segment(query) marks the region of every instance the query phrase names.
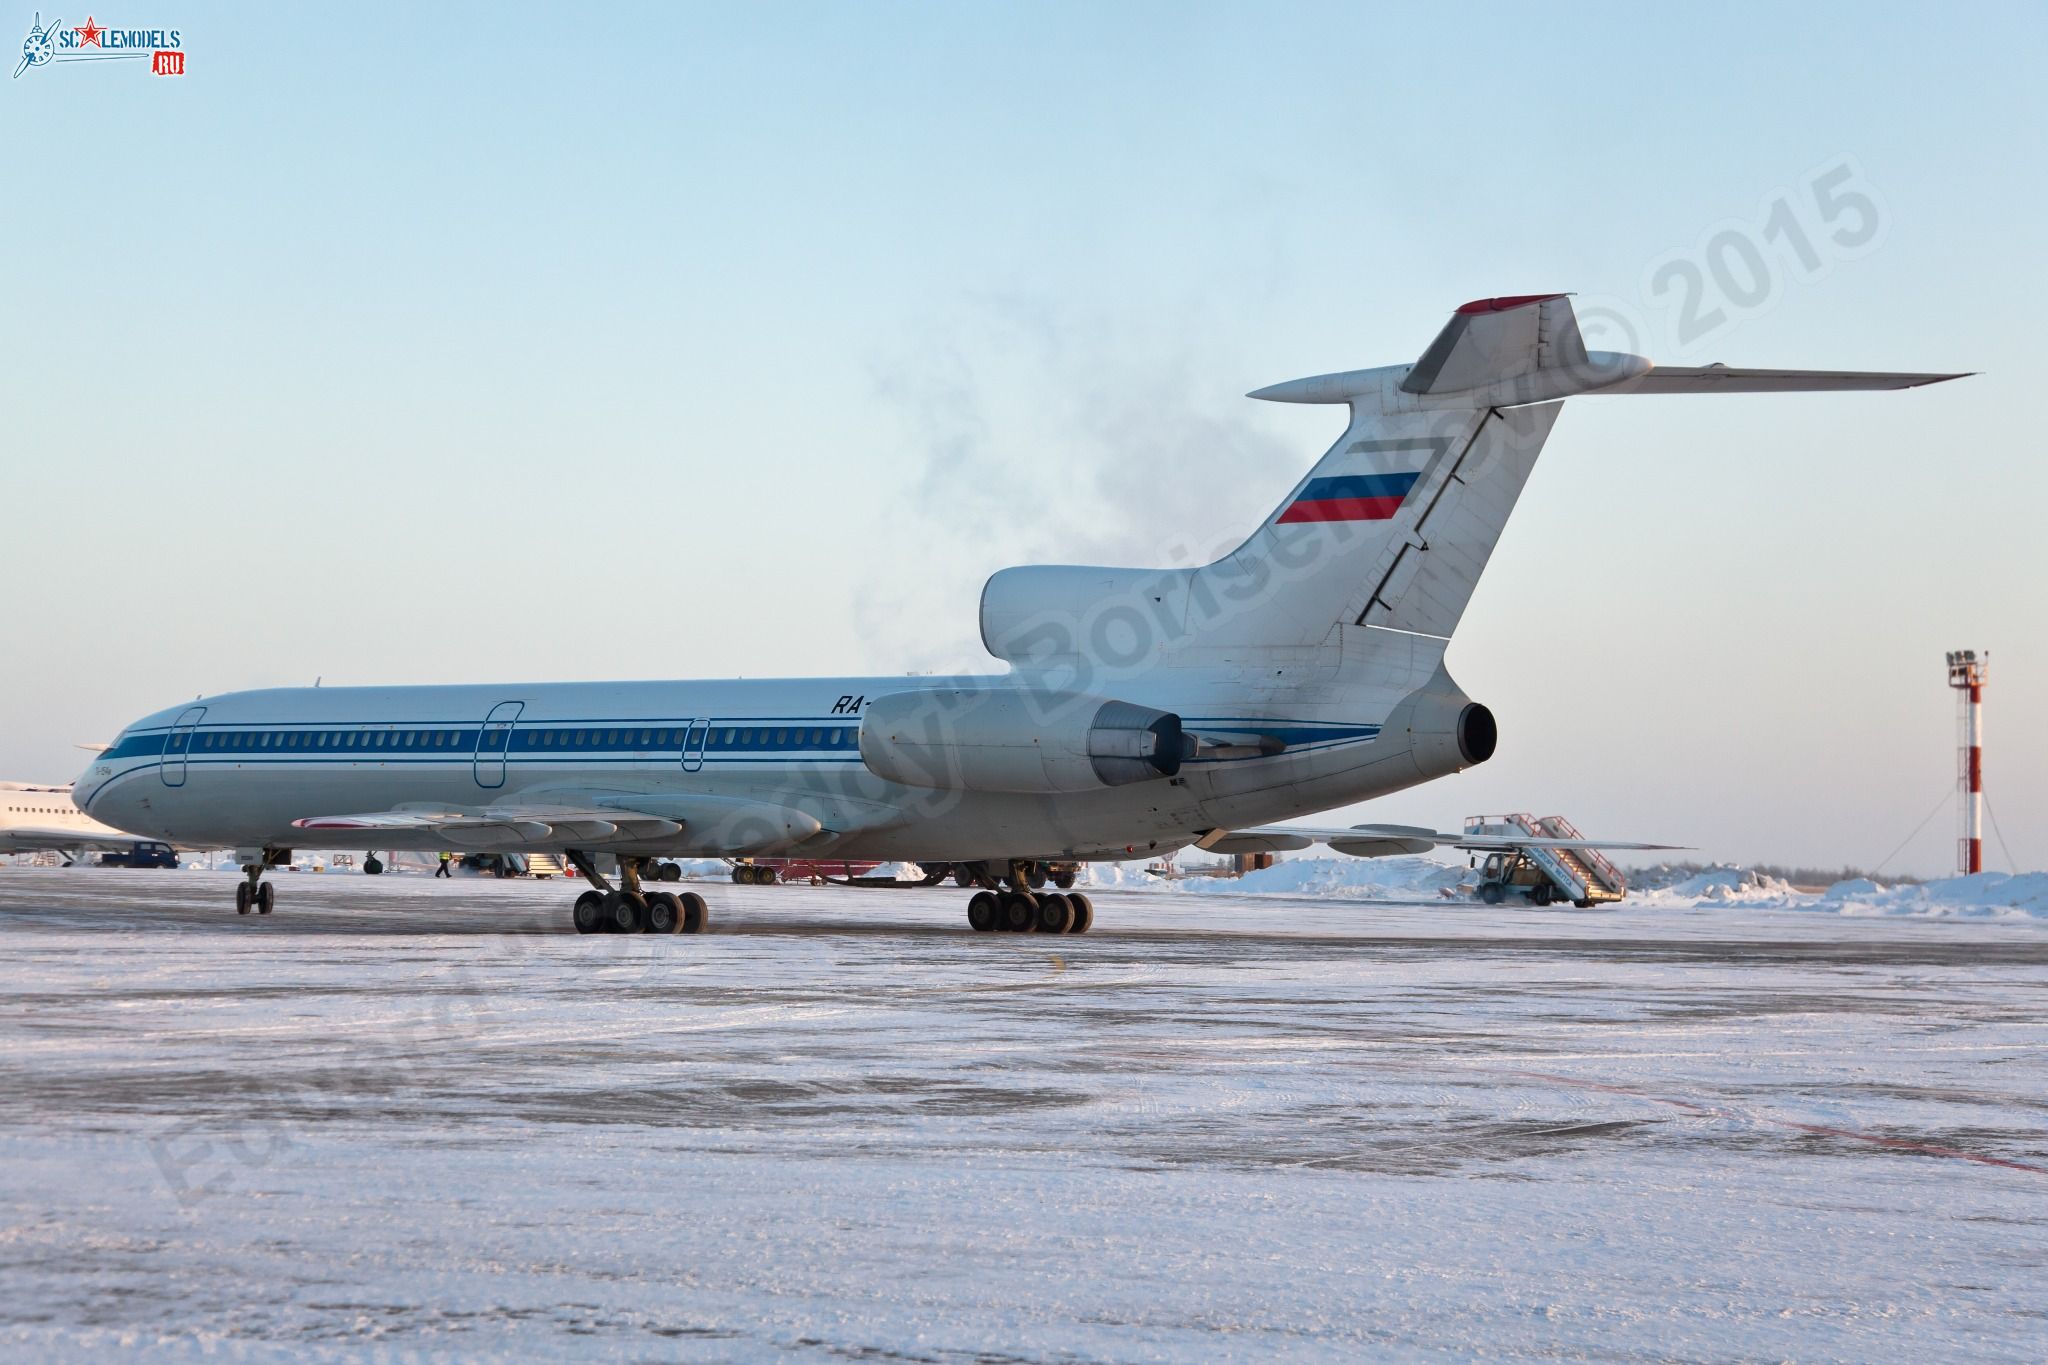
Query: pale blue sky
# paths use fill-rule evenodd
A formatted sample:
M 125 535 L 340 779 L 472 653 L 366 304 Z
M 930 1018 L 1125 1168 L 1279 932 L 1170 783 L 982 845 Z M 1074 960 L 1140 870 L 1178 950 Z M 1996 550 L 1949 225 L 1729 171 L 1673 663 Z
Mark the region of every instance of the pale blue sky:
M 1569 406 L 1452 648 L 1453 673 L 1502 718 L 1495 762 L 1360 812 L 1420 824 L 1503 807 L 1564 811 L 1588 830 L 1692 841 L 1714 856 L 1830 863 L 1882 858 L 1950 784 L 1953 736 L 1940 653 L 1954 644 L 1993 650 L 1988 785 L 2015 856 L 2048 865 L 2048 495 L 2040 431 L 2048 25 L 2040 6 L 1595 8 L 1128 5 L 441 7 L 371 13 L 165 3 L 98 21 L 182 29 L 189 75 L 156 79 L 124 63 L 32 69 L 0 90 L 12 170 L 0 198 L 6 519 L 0 561 L 15 602 L 0 693 L 0 778 L 68 779 L 87 741 L 180 696 L 274 683 L 813 674 L 955 667 L 979 659 L 973 608 L 985 573 L 1013 561 L 1149 561 L 1234 540 L 1258 520 L 1331 439 L 1333 413 L 1247 402 L 1244 390 L 1304 373 L 1413 359 L 1459 301 L 1558 288 L 1637 324 L 1662 361 L 1985 370 L 1983 377 L 1910 395 L 1584 400 Z M 1795 271 L 1781 234 L 1753 313 L 1680 348 L 1652 268 L 1810 192 L 1814 172 L 1841 164 L 1880 205 L 1877 243 Z M 1945 809 L 1894 866 L 1941 871 L 1955 832 Z

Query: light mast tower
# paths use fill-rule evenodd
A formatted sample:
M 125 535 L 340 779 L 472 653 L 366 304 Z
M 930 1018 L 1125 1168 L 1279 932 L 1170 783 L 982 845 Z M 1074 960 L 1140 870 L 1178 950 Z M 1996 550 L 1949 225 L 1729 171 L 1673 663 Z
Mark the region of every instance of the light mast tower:
M 1958 844 L 1958 866 L 1963 875 L 1982 871 L 1982 691 L 1988 672 L 1988 650 L 1981 659 L 1975 650 L 1959 650 L 1947 653 L 1949 686 L 1958 692 L 1960 741 L 1958 785 L 1961 802 L 1961 833 Z

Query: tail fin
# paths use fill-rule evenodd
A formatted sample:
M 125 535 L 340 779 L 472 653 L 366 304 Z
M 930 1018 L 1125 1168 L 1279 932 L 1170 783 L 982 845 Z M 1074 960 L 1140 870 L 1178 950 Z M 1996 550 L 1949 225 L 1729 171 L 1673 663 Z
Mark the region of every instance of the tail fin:
M 1037 566 L 1003 570 L 989 579 L 982 598 L 981 633 L 992 654 L 1022 667 L 1076 659 L 1120 669 L 1179 662 L 1247 662 L 1247 655 L 1322 647 L 1348 627 L 1376 628 L 1444 640 L 1452 635 L 1566 397 L 1578 394 L 1823 390 L 1912 387 L 1955 375 L 1705 369 L 1659 371 L 1643 357 L 1585 349 L 1567 296 L 1554 294 L 1483 300 L 1462 306 L 1418 363 L 1316 376 L 1258 390 L 1250 396 L 1274 401 L 1348 404 L 1351 421 L 1341 438 L 1241 547 L 1210 565 L 1181 571 Z

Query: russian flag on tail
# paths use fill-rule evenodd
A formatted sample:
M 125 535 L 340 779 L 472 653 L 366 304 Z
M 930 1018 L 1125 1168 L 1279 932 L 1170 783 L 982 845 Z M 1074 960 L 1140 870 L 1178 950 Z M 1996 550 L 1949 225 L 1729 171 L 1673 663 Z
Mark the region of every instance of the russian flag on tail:
M 1323 477 L 1310 480 L 1296 499 L 1277 517 L 1278 524 L 1389 519 L 1395 514 L 1419 477 L 1418 472 Z

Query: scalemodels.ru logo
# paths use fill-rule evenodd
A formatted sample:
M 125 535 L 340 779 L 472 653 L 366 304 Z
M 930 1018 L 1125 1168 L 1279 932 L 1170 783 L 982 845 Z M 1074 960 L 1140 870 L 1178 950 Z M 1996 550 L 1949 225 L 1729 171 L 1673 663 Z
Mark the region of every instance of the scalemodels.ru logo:
M 13 75 L 17 78 L 29 69 L 57 63 L 147 60 L 153 76 L 183 76 L 185 58 L 179 30 L 159 28 L 120 28 L 99 25 L 90 15 L 84 25 L 65 26 L 57 19 L 43 26 L 39 11 L 23 44 L 23 56 Z

